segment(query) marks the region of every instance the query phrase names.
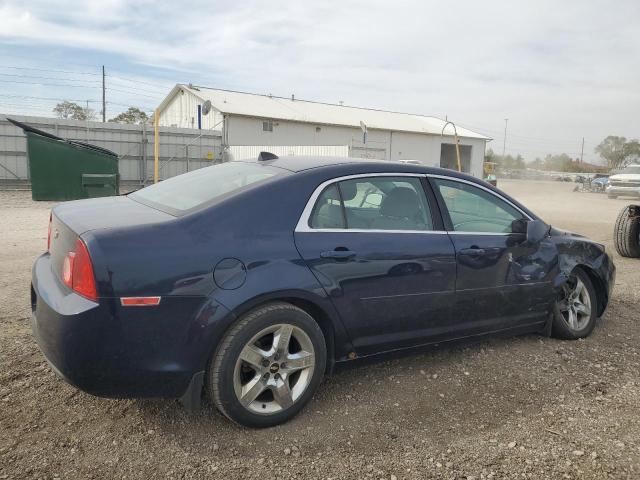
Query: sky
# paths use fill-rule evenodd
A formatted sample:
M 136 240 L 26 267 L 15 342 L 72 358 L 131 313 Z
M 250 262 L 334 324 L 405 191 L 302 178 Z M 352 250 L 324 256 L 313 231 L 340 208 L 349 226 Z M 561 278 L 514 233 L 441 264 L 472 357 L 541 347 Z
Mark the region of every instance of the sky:
M 149 112 L 158 105 L 176 82 L 304 99 L 437 116 L 493 137 L 489 147 L 501 154 L 507 117 L 506 152 L 531 160 L 553 152 L 579 157 L 584 136 L 584 161 L 598 162 L 594 147 L 609 134 L 640 138 L 640 35 L 636 26 L 640 5 L 637 0 L 597 1 L 474 1 L 361 1 L 357 0 L 287 1 L 200 1 L 180 2 L 160 0 L 0 0 L 0 113 L 52 116 L 53 105 L 66 98 L 100 111 L 102 67 L 106 70 L 107 119 L 133 105 Z

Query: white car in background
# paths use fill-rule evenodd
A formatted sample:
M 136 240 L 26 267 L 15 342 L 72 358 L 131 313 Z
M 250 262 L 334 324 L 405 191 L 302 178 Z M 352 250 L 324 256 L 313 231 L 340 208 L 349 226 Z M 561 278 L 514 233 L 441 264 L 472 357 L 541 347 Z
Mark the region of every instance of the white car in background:
M 618 196 L 640 196 L 640 164 L 632 164 L 625 167 L 620 173 L 609 176 L 609 183 L 606 189 L 606 192 L 609 198 L 615 198 Z

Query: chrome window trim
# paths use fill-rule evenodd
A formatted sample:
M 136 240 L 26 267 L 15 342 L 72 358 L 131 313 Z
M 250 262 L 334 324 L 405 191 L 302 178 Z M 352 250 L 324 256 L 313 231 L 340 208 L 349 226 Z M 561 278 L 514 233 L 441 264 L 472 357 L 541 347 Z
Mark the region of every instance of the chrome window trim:
M 307 202 L 294 231 L 296 232 L 341 233 L 387 233 L 396 234 L 400 233 L 423 234 L 437 234 L 441 235 L 445 234 L 456 235 L 489 235 L 500 236 L 513 235 L 513 233 L 499 232 L 450 231 L 442 230 L 391 230 L 369 229 L 351 229 L 339 228 L 333 229 L 329 228 L 315 229 L 311 228 L 308 223 L 317 199 L 327 186 L 343 181 L 360 178 L 379 177 L 402 177 L 425 178 L 436 178 L 468 184 L 488 192 L 511 206 L 521 213 L 526 219 L 533 220 L 532 217 L 510 201 L 499 194 L 477 183 L 467 180 L 444 175 L 416 173 L 386 173 L 373 173 L 357 174 L 338 177 L 328 180 L 322 183 L 315 189 Z
M 383 233 L 406 234 L 438 234 L 443 235 L 451 232 L 440 230 L 392 230 L 370 229 L 345 229 L 339 228 L 333 229 L 329 228 L 315 229 L 309 228 L 306 230 L 295 229 L 296 232 L 309 232 L 332 233 Z
M 338 177 L 326 181 L 322 183 L 314 190 L 305 207 L 294 230 L 296 232 L 352 233 L 409 233 L 432 234 L 446 234 L 447 232 L 443 230 L 391 230 L 369 229 L 349 229 L 343 228 L 329 229 L 325 228 L 321 229 L 314 229 L 309 226 L 309 219 L 318 198 L 327 186 L 343 181 L 361 178 L 382 177 L 402 177 L 425 178 L 427 174 L 421 173 L 375 173 L 357 174 Z

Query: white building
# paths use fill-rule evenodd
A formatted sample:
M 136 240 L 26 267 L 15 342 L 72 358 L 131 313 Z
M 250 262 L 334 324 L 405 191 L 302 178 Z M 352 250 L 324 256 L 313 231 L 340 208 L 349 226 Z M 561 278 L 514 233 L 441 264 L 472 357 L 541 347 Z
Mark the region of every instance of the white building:
M 159 106 L 159 120 L 161 126 L 221 130 L 223 146 L 254 146 L 346 146 L 351 157 L 391 160 L 418 160 L 423 164 L 456 169 L 456 158 L 452 125 L 447 126 L 444 137 L 441 133 L 446 122 L 434 117 L 307 101 L 297 99 L 245 93 L 177 84 Z M 462 169 L 481 178 L 486 144 L 491 139 L 473 131 L 458 127 Z M 206 115 L 201 114 L 204 105 L 212 106 Z

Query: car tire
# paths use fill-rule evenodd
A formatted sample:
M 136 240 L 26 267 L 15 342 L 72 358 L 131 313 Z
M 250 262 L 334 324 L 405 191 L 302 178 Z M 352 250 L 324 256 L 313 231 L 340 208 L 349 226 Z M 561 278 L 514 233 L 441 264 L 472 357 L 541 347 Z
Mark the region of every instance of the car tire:
M 616 219 L 614 230 L 614 242 L 617 253 L 624 257 L 630 257 L 635 258 L 640 257 L 640 216 L 633 217 L 629 215 L 629 205 L 620 211 Z
M 298 413 L 312 397 L 324 376 L 327 358 L 325 337 L 317 322 L 303 310 L 289 303 L 275 302 L 257 308 L 242 316 L 227 332 L 211 359 L 207 375 L 207 389 L 209 396 L 220 412 L 234 422 L 243 426 L 258 428 L 270 427 L 288 421 Z
M 558 299 L 555 303 L 552 330 L 553 337 L 572 340 L 588 337 L 594 329 L 597 317 L 598 308 L 596 291 L 588 275 L 582 269 L 576 269 L 571 274 L 563 287 Z

